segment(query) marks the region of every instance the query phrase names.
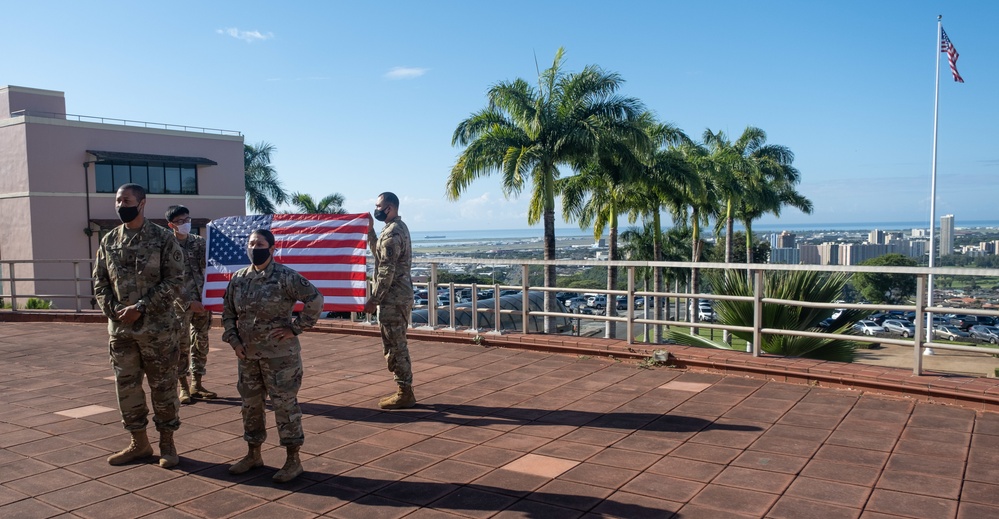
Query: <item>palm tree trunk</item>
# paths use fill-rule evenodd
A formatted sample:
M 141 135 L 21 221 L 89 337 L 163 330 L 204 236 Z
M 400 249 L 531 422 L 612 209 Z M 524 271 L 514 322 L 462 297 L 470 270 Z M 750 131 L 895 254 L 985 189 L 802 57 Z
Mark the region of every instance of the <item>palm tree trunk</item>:
M 732 213 L 732 201 L 729 199 L 726 210 L 726 229 L 725 252 L 725 258 L 724 262 L 728 263 L 732 261 L 732 252 L 734 238 L 733 227 L 734 219 Z
M 555 229 L 554 225 L 555 217 L 554 207 L 544 209 L 544 259 L 549 262 L 556 260 L 556 252 Z M 551 288 L 556 286 L 556 268 L 554 264 L 547 264 L 545 267 L 544 280 L 545 287 Z M 552 292 L 544 291 L 544 307 L 546 312 L 555 312 L 555 299 Z M 553 317 L 544 317 L 544 333 L 551 334 L 557 332 Z M 528 311 L 525 307 L 524 311 Z
M 695 263 L 700 259 L 701 242 L 699 238 L 699 212 L 695 209 L 692 215 L 692 256 L 691 261 Z M 691 335 L 697 335 L 698 329 L 696 326 L 698 316 L 696 310 L 690 311 L 697 308 L 698 302 L 696 297 L 693 297 L 688 300 L 688 310 L 690 313 L 689 320 L 693 325 L 690 330 Z M 695 294 L 699 292 L 699 269 L 693 266 L 691 270 L 690 293 Z
M 653 215 L 653 222 L 654 226 L 653 233 L 653 257 L 655 261 L 662 261 L 663 257 L 663 250 L 661 224 L 661 215 L 657 209 Z M 659 266 L 654 267 L 653 280 L 654 292 L 663 292 L 663 269 Z M 659 303 L 660 297 L 650 298 L 653 305 L 653 319 L 658 321 L 663 319 L 663 314 L 662 307 Z M 662 342 L 663 332 L 663 326 L 660 324 L 656 324 L 654 330 L 654 342 L 658 344 Z M 648 306 L 649 301 L 645 302 Z
M 610 218 L 608 252 L 609 260 L 612 262 L 618 259 L 618 253 L 617 240 L 618 234 L 616 208 L 612 204 Z M 608 265 L 608 290 L 616 289 L 617 285 L 618 269 L 616 266 Z M 616 303 L 616 296 L 609 294 L 606 299 L 607 302 L 605 310 L 607 316 L 616 316 L 617 312 Z M 616 322 L 608 321 L 605 324 L 605 338 L 616 338 Z

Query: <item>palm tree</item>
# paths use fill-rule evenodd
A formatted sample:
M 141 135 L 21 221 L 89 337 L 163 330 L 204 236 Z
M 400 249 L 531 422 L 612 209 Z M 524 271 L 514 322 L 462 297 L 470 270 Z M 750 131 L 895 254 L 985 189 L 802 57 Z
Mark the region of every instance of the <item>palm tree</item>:
M 691 144 L 690 139 L 679 129 L 669 123 L 658 123 L 647 115 L 643 118 L 645 130 L 656 147 L 644 158 L 642 174 L 638 178 L 629 209 L 629 220 L 633 222 L 640 216 L 652 229 L 652 261 L 665 261 L 665 238 L 662 231 L 662 210 L 667 210 L 673 222 L 685 222 L 689 198 L 698 196 L 705 186 L 679 147 Z M 653 271 L 653 290 L 660 293 L 664 290 L 663 268 L 657 267 Z M 653 319 L 662 320 L 663 305 L 659 305 L 656 297 Z M 662 325 L 654 327 L 656 343 L 660 342 L 662 337 Z M 682 262 L 684 258 L 671 258 Z
M 465 147 L 453 167 L 446 184 L 447 198 L 456 201 L 475 179 L 497 172 L 501 174 L 504 196 L 518 195 L 530 182 L 532 189 L 528 212 L 528 224 L 544 222 L 544 260 L 555 260 L 555 199 L 558 193 L 555 181 L 561 176 L 560 167 L 573 167 L 586 163 L 606 138 L 639 143 L 645 137 L 635 122 L 642 112 L 639 100 L 615 94 L 623 81 L 618 74 L 606 73 L 596 66 L 588 66 L 578 73 L 568 74 L 563 71 L 564 49 L 560 48 L 556 53 L 552 66 L 539 73 L 537 89 L 522 79 L 501 82 L 488 89 L 488 106 L 459 123 L 452 137 L 452 144 Z M 551 264 L 545 267 L 545 286 L 553 288 L 555 281 L 555 265 Z M 545 292 L 545 310 L 554 311 L 554 299 Z M 545 332 L 551 331 L 551 319 L 545 318 Z
M 288 199 L 288 195 L 283 188 L 271 163 L 271 155 L 276 149 L 273 145 L 265 142 L 261 142 L 255 145 L 244 145 L 244 170 L 246 199 L 248 208 L 255 213 L 264 214 L 275 214 L 277 205 L 285 203 Z
M 748 126 L 735 142 L 730 142 L 724 132 L 713 132 L 709 129 L 704 132 L 704 142 L 710 151 L 710 161 L 715 181 L 725 200 L 725 223 L 726 239 L 725 262 L 731 262 L 732 256 L 733 223 L 736 216 L 746 225 L 747 250 L 752 251 L 752 222 L 770 212 L 778 216 L 782 207 L 791 206 L 810 214 L 812 208 L 811 202 L 793 188 L 800 182 L 800 173 L 791 164 L 795 157 L 788 147 L 774 144 L 766 144 L 766 133 L 760 128 Z M 747 263 L 752 263 L 752 258 L 748 255 Z
M 346 214 L 346 210 L 342 206 L 345 200 L 343 195 L 339 193 L 334 193 L 323 198 L 317 203 L 310 195 L 296 192 L 291 195 L 290 200 L 291 204 L 299 209 L 299 212 L 305 214 Z
M 700 179 L 700 190 L 690 192 L 683 198 L 689 209 L 689 223 L 691 231 L 691 261 L 695 263 L 701 261 L 705 254 L 703 241 L 701 237 L 701 227 L 707 225 L 712 217 L 717 218 L 721 213 L 720 199 L 717 178 L 714 174 L 714 162 L 709 159 L 707 149 L 703 146 L 692 143 L 688 143 L 679 148 Z M 690 273 L 690 293 L 700 293 L 700 270 L 696 267 L 692 267 Z M 690 312 L 689 322 L 696 323 L 698 318 L 697 312 Z M 699 300 L 695 297 L 690 300 L 691 308 L 697 308 Z M 696 333 L 696 328 L 691 328 L 692 333 Z
M 769 213 L 779 217 L 781 209 L 785 206 L 794 207 L 809 215 L 813 209 L 813 203 L 793 187 L 801 180 L 797 170 L 789 165 L 771 165 L 775 171 L 769 178 L 764 177 L 763 181 L 751 186 L 741 201 L 737 213 L 746 230 L 747 263 L 753 263 L 752 244 L 752 222 Z
M 619 259 L 618 248 L 618 218 L 630 206 L 635 205 L 640 190 L 637 183 L 632 180 L 640 170 L 633 153 L 620 143 L 602 146 L 593 160 L 581 168 L 579 174 L 556 180 L 556 190 L 562 194 L 563 216 L 566 221 L 578 221 L 580 228 L 585 229 L 592 225 L 595 239 L 599 239 L 608 228 L 608 259 L 612 262 Z M 616 289 L 618 282 L 618 267 L 612 264 L 608 266 L 607 289 Z M 616 338 L 616 323 L 608 320 L 605 324 L 605 338 Z M 607 317 L 616 314 L 616 304 L 607 304 L 605 310 Z

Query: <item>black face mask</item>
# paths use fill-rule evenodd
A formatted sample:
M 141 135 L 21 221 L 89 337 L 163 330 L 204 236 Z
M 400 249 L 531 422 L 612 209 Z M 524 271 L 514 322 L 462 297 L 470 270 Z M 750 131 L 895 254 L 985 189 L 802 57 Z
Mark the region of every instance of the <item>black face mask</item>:
M 123 223 L 129 223 L 137 218 L 139 214 L 139 209 L 138 205 L 136 206 L 128 207 L 122 206 L 117 209 L 118 214 L 120 219 Z
M 387 212 L 384 210 L 380 209 L 376 209 L 373 214 L 373 215 L 376 220 L 384 222 L 387 218 Z
M 270 257 L 270 250 L 262 248 L 253 248 L 248 250 L 251 261 L 255 266 L 259 266 L 267 262 Z

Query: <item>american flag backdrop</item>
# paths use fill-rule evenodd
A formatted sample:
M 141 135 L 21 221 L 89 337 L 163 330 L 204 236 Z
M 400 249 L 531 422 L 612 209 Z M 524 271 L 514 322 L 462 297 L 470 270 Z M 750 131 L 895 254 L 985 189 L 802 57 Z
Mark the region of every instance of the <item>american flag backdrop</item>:
M 963 79 L 957 70 L 956 65 L 959 55 L 956 49 L 941 26 L 941 52 L 947 53 L 949 65 L 955 82 L 965 83 Z
M 324 311 L 362 311 L 366 296 L 366 260 L 368 215 L 364 213 L 342 215 L 292 214 L 258 215 L 225 217 L 211 221 L 207 227 L 207 245 L 208 255 L 203 300 L 204 307 L 221 313 L 224 294 L 232 273 L 251 264 L 247 255 L 247 240 L 255 229 L 269 229 L 275 236 L 275 260 L 299 272 L 316 286 L 325 297 Z

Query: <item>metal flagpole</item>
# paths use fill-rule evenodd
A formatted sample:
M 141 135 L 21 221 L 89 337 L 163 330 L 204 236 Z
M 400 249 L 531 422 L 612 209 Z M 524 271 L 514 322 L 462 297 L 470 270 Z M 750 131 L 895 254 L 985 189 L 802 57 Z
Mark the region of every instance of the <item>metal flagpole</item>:
M 942 15 L 938 15 L 937 37 L 935 49 L 936 63 L 934 109 L 933 140 L 931 178 L 930 213 L 929 242 L 929 261 L 928 266 L 932 269 L 935 265 L 935 212 L 936 190 L 937 162 L 938 118 L 940 78 L 939 77 L 941 46 Z M 933 306 L 933 297 L 934 277 L 932 271 L 928 276 L 927 298 L 928 306 Z M 932 335 L 933 313 L 926 313 L 926 341 L 932 341 Z M 923 355 L 933 355 L 933 348 L 924 348 Z

